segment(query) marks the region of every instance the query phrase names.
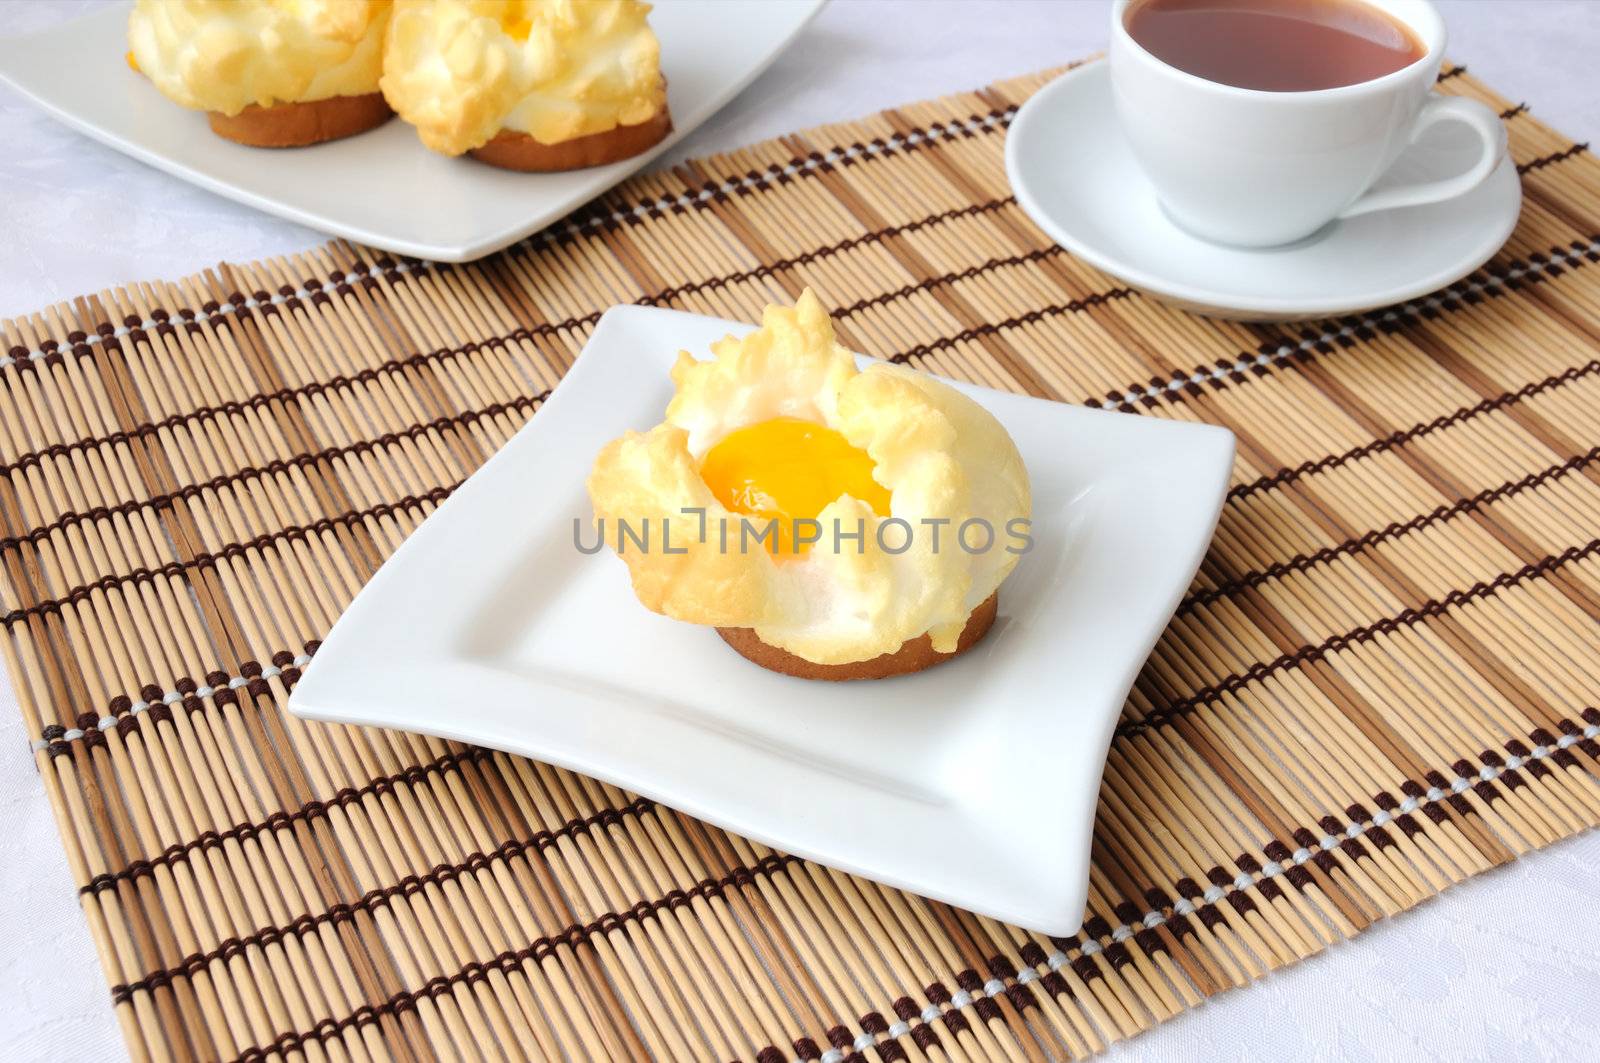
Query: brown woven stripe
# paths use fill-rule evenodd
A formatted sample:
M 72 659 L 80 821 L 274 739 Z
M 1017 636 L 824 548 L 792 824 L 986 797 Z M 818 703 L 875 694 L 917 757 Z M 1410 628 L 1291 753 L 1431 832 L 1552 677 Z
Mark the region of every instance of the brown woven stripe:
M 189 861 L 193 854 L 219 848 L 229 842 L 243 842 L 325 815 L 329 808 L 357 803 L 367 796 L 384 794 L 401 782 L 420 784 L 431 774 L 447 770 L 466 760 L 478 760 L 490 755 L 488 751 L 475 747 L 444 754 L 430 762 L 372 780 L 358 788 L 343 788 L 325 800 L 309 801 L 293 811 L 280 811 L 257 823 L 242 823 L 221 831 L 209 831 L 191 840 L 170 846 L 155 857 L 133 861 L 120 870 L 97 876 L 80 888 L 80 893 L 91 894 L 115 888 L 119 882 L 130 882 L 150 875 L 158 868 Z
M 204 954 L 195 953 L 178 966 L 150 973 L 136 982 L 112 987 L 113 1000 L 123 1001 L 140 992 L 148 992 L 167 986 L 176 978 L 191 978 L 217 960 L 225 962 L 249 949 L 277 945 L 287 935 L 304 937 L 322 927 L 353 920 L 359 912 L 368 914 L 400 897 L 406 897 L 459 879 L 464 874 L 476 874 L 492 861 L 542 852 L 560 841 L 598 826 L 607 826 L 628 815 L 639 815 L 654 807 L 653 803 L 641 798 L 621 809 L 607 809 L 525 839 L 505 842 L 490 853 L 475 852 L 455 865 L 440 864 L 420 875 L 411 875 L 390 886 L 376 889 L 347 904 L 340 903 L 314 916 L 308 913 L 282 926 L 264 927 L 242 937 L 230 938 Z M 348 799 L 341 794 L 324 804 L 316 803 L 261 827 L 273 831 L 325 814 L 327 806 L 357 802 L 368 793 L 382 793 L 382 789 L 349 792 Z M 226 840 L 249 840 L 259 831 L 237 828 L 185 848 L 184 853 L 223 844 Z M 586 932 L 638 916 L 633 911 L 607 914 L 585 928 Z M 131 878 L 148 873 L 155 866 L 169 866 L 171 859 L 162 864 L 133 865 L 124 877 Z M 421 769 L 399 776 L 406 782 L 419 783 L 427 772 Z M 670 898 L 648 903 L 650 912 L 669 905 Z M 483 751 L 471 750 L 456 759 L 479 759 Z M 564 937 L 566 944 L 576 944 L 578 939 Z
M 1127 720 L 1117 726 L 1117 736 L 1132 736 L 1171 722 L 1200 708 L 1214 703 L 1223 696 L 1287 668 L 1321 660 L 1348 647 L 1440 615 L 1460 605 L 1490 596 L 1501 590 L 1547 574 L 1573 562 L 1588 559 L 1600 551 L 1600 538 L 1528 564 L 1513 572 L 1502 573 L 1488 581 L 1481 581 L 1370 624 L 1341 633 L 1268 661 L 1259 661 L 1243 672 L 1234 673 L 1173 703 L 1158 707 L 1140 719 Z
M 1574 144 L 1560 151 L 1518 164 L 1517 169 L 1519 173 L 1525 174 L 1529 172 L 1573 157 L 1587 151 L 1589 146 L 1587 142 Z
M 422 997 L 436 997 L 463 983 L 470 985 L 485 978 L 494 969 L 508 974 L 527 962 L 543 960 L 564 946 L 575 949 L 597 935 L 607 935 L 664 910 L 674 910 L 695 900 L 719 896 L 724 889 L 747 883 L 757 875 L 766 875 L 795 861 L 791 856 L 771 856 L 750 868 L 737 868 L 720 879 L 703 881 L 685 890 L 675 890 L 655 901 L 643 902 L 622 913 L 611 913 L 584 926 L 570 926 L 560 934 L 543 937 L 517 950 L 503 952 L 487 960 L 469 964 L 453 974 L 432 979 L 417 991 L 402 991 L 380 1004 L 366 1006 L 342 1018 L 318 1024 L 310 1033 L 285 1033 L 266 1046 L 247 1049 L 237 1057 L 240 1063 L 301 1049 L 310 1041 L 326 1042 L 342 1030 L 367 1026 L 382 1016 L 415 1008 Z
M 253 552 L 327 533 L 338 527 L 351 527 L 409 510 L 425 510 L 443 501 L 460 483 L 454 483 L 443 487 L 435 488 L 419 496 L 409 496 L 363 509 L 349 511 L 304 525 L 294 525 L 241 542 L 230 543 L 215 551 L 202 552 L 184 560 L 171 562 L 154 569 L 139 567 L 126 572 L 102 577 L 92 583 L 76 586 L 62 596 L 43 600 L 0 616 L 0 626 L 11 626 L 29 618 L 52 614 L 114 589 L 178 577 L 197 569 L 212 567 L 223 561 L 247 558 Z
M 897 363 L 906 363 L 926 358 L 930 355 L 956 347 L 984 337 L 1000 335 L 1008 331 L 1039 323 L 1060 315 L 1074 313 L 1133 295 L 1132 290 L 1124 288 L 1113 288 L 1103 292 L 1095 293 L 1085 297 L 1039 307 L 1003 320 L 970 327 L 955 334 L 893 353 L 888 360 Z
M 352 375 L 339 375 L 329 379 L 199 408 L 120 431 L 51 446 L 26 453 L 0 467 L 0 473 L 8 476 L 39 464 L 46 458 L 61 458 L 104 447 L 120 446 L 135 441 L 150 441 L 176 428 L 193 426 L 222 417 L 238 417 L 247 412 L 271 412 L 272 408 L 289 402 L 316 397 L 361 383 L 371 383 L 384 374 L 400 375 L 406 368 L 465 355 L 486 347 L 497 347 L 520 337 L 509 335 L 463 345 L 454 349 L 416 353 Z M 536 403 L 546 397 L 547 393 L 530 399 L 512 400 L 526 404 Z M 506 404 L 495 404 L 496 412 L 507 408 Z
M 80 512 L 68 511 L 49 523 L 0 539 L 0 552 L 47 541 L 57 533 L 85 523 L 129 516 L 143 510 L 165 508 L 176 502 L 204 498 L 207 494 L 248 481 L 282 474 L 292 469 L 307 470 L 340 459 L 372 453 L 405 440 L 413 440 L 447 429 L 464 427 L 511 412 L 530 413 L 547 397 L 547 393 L 530 398 L 521 398 L 415 425 L 371 439 L 280 459 L 258 466 L 250 466 L 172 491 Z
M 1300 572 L 1434 524 L 1483 509 L 1486 505 L 1510 498 L 1574 471 L 1586 468 L 1600 458 L 1600 446 L 1567 460 L 1516 480 L 1507 482 L 1402 522 L 1395 522 L 1309 554 L 1298 554 L 1291 558 L 1232 579 L 1221 585 L 1188 595 L 1180 603 L 1178 610 L 1180 614 L 1292 572 Z
M 1413 304 L 1404 304 L 1340 323 L 1332 330 L 1349 329 L 1337 345 L 1322 339 L 1326 333 L 1306 329 L 1298 335 L 1263 342 L 1254 357 L 1244 352 L 1169 378 L 1153 378 L 1149 384 L 1135 384 L 1107 394 L 1104 401 L 1088 399 L 1089 405 L 1107 405 L 1125 412 L 1143 412 L 1157 400 L 1179 402 L 1198 396 L 1196 381 L 1203 380 L 1214 387 L 1242 385 L 1260 377 L 1265 370 L 1265 360 L 1291 369 L 1306 360 L 1400 331 L 1409 321 L 1419 320 L 1473 306 L 1481 296 L 1497 298 L 1520 287 L 1561 275 L 1561 265 L 1533 266 L 1519 259 L 1501 265 L 1491 266 Z M 1593 247 L 1600 242 L 1599 234 L 1586 241 L 1550 249 L 1549 256 L 1534 254 L 1535 261 L 1553 256 L 1574 269 L 1597 259 Z M 1415 306 L 1429 301 L 1438 304 L 1423 312 Z M 1240 370 L 1253 362 L 1254 373 L 1246 377 Z
M 1482 98 L 1502 114 L 1527 195 L 1512 243 L 1479 273 L 1428 299 L 1339 321 L 1256 329 L 1191 316 L 1136 294 L 1051 245 L 1010 199 L 998 132 L 1044 78 L 1031 77 L 640 177 L 538 237 L 471 266 L 433 266 L 339 243 L 273 262 L 227 265 L 181 283 L 118 288 L 0 325 L 0 557 L 0 640 L 132 1054 L 138 1058 L 796 1058 L 1081 1058 L 1225 989 L 1316 951 L 1487 867 L 1600 822 L 1600 477 L 1594 408 L 1600 403 L 1600 182 L 1593 156 L 1453 69 L 1441 89 Z M 744 320 L 811 285 L 835 310 L 846 343 L 958 379 L 1234 429 L 1239 443 L 1234 485 L 1201 575 L 1134 686 L 1105 768 L 1083 932 L 1053 940 L 794 860 L 571 772 L 413 734 L 303 723 L 280 708 L 333 619 L 422 516 L 537 411 L 606 307 L 631 301 Z
M 1530 384 L 1479 402 L 1355 448 L 1277 471 L 1245 484 L 1236 485 L 1229 490 L 1229 499 L 1240 499 L 1264 490 L 1294 482 L 1308 475 L 1334 468 L 1393 448 L 1492 411 L 1503 409 L 1567 383 L 1600 373 L 1600 361 L 1592 360 L 1581 366 L 1574 366 Z

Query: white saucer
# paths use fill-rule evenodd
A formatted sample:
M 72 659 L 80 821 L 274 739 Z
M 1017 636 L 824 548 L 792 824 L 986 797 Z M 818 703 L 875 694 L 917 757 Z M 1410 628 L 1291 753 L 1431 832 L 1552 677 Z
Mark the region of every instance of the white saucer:
M 1522 199 L 1519 177 L 1509 156 L 1475 191 L 1446 202 L 1371 214 L 1335 223 L 1298 244 L 1264 250 L 1233 249 L 1192 236 L 1169 219 L 1126 142 L 1115 116 L 1108 67 L 1103 60 L 1071 71 L 1040 90 L 1020 110 L 1010 127 L 1006 147 L 1007 174 L 1019 204 L 1048 235 L 1076 256 L 1150 294 L 1198 312 L 1261 320 L 1337 316 L 1401 302 L 1439 289 L 1480 267 L 1503 245 L 1516 224 Z M 1452 122 L 1433 128 L 1379 183 L 1456 174 L 1467 168 L 1478 150 L 1471 132 Z

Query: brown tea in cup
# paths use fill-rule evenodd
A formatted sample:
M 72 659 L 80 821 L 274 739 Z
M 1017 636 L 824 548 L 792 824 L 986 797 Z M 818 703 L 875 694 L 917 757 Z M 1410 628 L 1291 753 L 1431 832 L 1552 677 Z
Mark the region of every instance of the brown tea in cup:
M 1163 63 L 1210 81 L 1247 89 L 1281 92 L 1312 91 L 1359 84 L 1397 71 L 1422 58 L 1427 50 L 1403 23 L 1363 0 L 1145 0 L 1133 6 L 1123 22 L 1131 38 Z

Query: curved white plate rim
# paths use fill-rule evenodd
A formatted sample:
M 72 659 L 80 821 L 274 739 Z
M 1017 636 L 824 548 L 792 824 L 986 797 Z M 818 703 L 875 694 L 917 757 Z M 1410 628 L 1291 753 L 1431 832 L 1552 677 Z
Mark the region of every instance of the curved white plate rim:
M 206 190 L 282 218 L 387 251 L 436 261 L 465 262 L 496 251 L 541 229 L 628 178 L 694 130 L 764 72 L 829 0 L 765 0 L 760 22 L 771 35 L 742 68 L 725 63 L 718 69 L 738 71 L 732 78 L 705 85 L 698 71 L 692 93 L 683 91 L 688 78 L 668 78 L 674 128 L 663 141 L 639 155 L 606 166 L 559 174 L 512 174 L 466 160 L 436 160 L 466 168 L 446 179 L 471 183 L 473 197 L 504 199 L 506 211 L 449 241 L 429 238 L 417 222 L 416 203 L 371 182 L 372 171 L 360 163 L 382 152 L 393 158 L 395 136 L 416 141 L 410 130 L 399 131 L 400 120 L 358 136 L 307 148 L 282 150 L 249 148 L 224 142 L 207 131 L 203 117 L 161 99 L 154 89 L 130 72 L 124 58 L 127 5 L 113 5 L 24 37 L 0 37 L 0 80 L 73 129 L 120 152 Z M 341 217 L 335 197 L 291 196 L 283 191 L 287 175 L 313 173 L 320 166 L 330 184 L 359 181 L 364 197 L 394 196 L 399 232 Z M 663 66 L 670 76 L 686 48 L 679 42 L 721 7 L 715 0 L 656 0 L 655 21 L 663 36 Z M 235 168 L 241 159 L 261 162 L 261 174 L 230 178 L 208 170 L 202 156 L 223 151 L 244 155 L 213 157 Z M 428 151 L 418 141 L 398 150 L 403 161 L 433 166 Z M 132 92 L 138 99 L 98 107 L 93 95 Z M 51 81 L 56 70 L 76 80 L 67 88 Z M 183 147 L 164 149 L 154 142 L 164 138 Z M 737 48 L 722 51 L 739 57 Z
M 1188 508 L 1187 525 L 1151 531 L 1149 592 L 1127 593 L 1130 574 L 1072 571 L 1075 556 L 1027 556 L 1008 586 L 1015 617 L 1033 600 L 1075 616 L 1085 658 L 1113 646 L 1117 662 L 1080 679 L 1087 716 L 1071 716 L 1072 695 L 1055 689 L 1031 704 L 1017 692 L 1038 689 L 1054 655 L 1017 655 L 1044 625 L 1001 628 L 969 656 L 918 676 L 843 693 L 752 669 L 703 631 L 646 614 L 632 599 L 620 561 L 603 556 L 579 600 L 605 595 L 604 624 L 653 624 L 650 634 L 684 641 L 669 652 L 727 688 L 738 684 L 809 713 L 815 729 L 837 726 L 815 699 L 877 689 L 880 707 L 901 691 L 894 713 L 934 690 L 962 690 L 985 704 L 980 715 L 951 709 L 951 734 L 902 738 L 909 758 L 932 766 L 930 779 L 876 781 L 824 769 L 751 729 L 673 714 L 669 695 L 624 706 L 604 677 L 525 674 L 519 634 L 482 636 L 485 623 L 508 625 L 493 598 L 518 582 L 496 564 L 452 566 L 493 527 L 533 528 L 536 506 L 503 488 L 573 480 L 577 491 L 598 444 L 626 427 L 647 427 L 660 413 L 654 394 L 641 396 L 633 413 L 590 410 L 583 399 L 643 379 L 637 350 L 651 343 L 700 351 L 714 338 L 751 327 L 658 308 L 620 307 L 605 314 L 584 352 L 540 412 L 403 543 L 336 624 L 289 699 L 290 711 L 314 720 L 399 727 L 500 748 L 592 775 L 781 850 L 1034 929 L 1061 934 L 1077 929 L 1087 892 L 1090 844 L 1101 771 L 1123 699 L 1203 556 L 1221 506 L 1231 466 L 1233 437 L 1221 429 L 1090 410 L 957 384 L 1006 418 L 1048 416 L 1047 427 L 1021 430 L 1035 441 L 1076 433 L 1085 448 L 1141 450 L 1139 477 L 1163 475 L 1162 492 Z M 890 754 L 903 716 L 858 717 L 857 735 Z M 1004 769 L 953 783 L 943 754 L 956 744 L 981 767 L 1004 758 Z M 1130 638 L 1088 612 L 1111 593 L 1126 596 Z M 1072 544 L 1087 570 L 1104 549 L 1092 528 Z M 1087 600 L 1061 603 L 1044 584 L 1065 575 Z M 408 611 L 420 595 L 426 603 L 438 631 L 421 631 Z M 697 750 L 699 774 L 663 757 L 666 748 Z M 542 564 L 541 546 L 523 544 L 513 566 Z M 1029 454 L 1036 481 L 1075 482 L 1038 468 L 1045 458 Z M 1116 504 L 1118 486 L 1094 481 L 1087 490 Z M 1073 499 L 1074 513 L 1095 516 L 1100 501 Z M 807 795 L 799 815 L 784 802 L 789 792 Z M 663 377 L 671 358 L 652 355 L 646 362 Z M 1015 819 L 1009 841 L 997 827 Z M 1070 734 L 1074 748 L 1056 748 Z
M 1047 119 L 1060 97 L 1083 88 L 1089 80 L 1109 77 L 1107 62 L 1101 59 L 1066 72 L 1034 93 L 1019 109 L 1007 133 L 1005 152 L 1007 177 L 1020 206 L 1054 241 L 1077 257 L 1138 288 L 1166 298 L 1223 313 L 1233 312 L 1307 318 L 1348 314 L 1399 303 L 1432 293 L 1472 273 L 1500 249 L 1513 232 L 1521 210 L 1508 210 L 1498 215 L 1498 224 L 1485 229 L 1478 243 L 1455 262 L 1404 286 L 1346 294 L 1320 301 L 1292 300 L 1203 288 L 1168 279 L 1126 262 L 1079 238 L 1042 204 L 1018 159 L 1019 146 L 1032 137 L 1050 135 Z M 1520 183 L 1513 161 L 1507 156 L 1485 182 L 1509 182 L 1520 205 Z M 1114 114 L 1105 118 L 1108 127 L 1115 125 Z M 1239 249 L 1218 249 L 1231 253 L 1250 254 Z

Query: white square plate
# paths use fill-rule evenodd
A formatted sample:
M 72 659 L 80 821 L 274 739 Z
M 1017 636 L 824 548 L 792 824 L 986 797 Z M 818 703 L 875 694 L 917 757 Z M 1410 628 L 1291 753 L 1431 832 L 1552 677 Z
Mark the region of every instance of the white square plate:
M 407 729 L 502 749 L 587 773 L 788 852 L 1034 929 L 1063 935 L 1078 928 L 1086 896 L 1092 823 L 1104 758 L 1125 695 L 1198 566 L 1217 520 L 1232 462 L 1233 437 L 1219 428 L 1097 411 L 956 383 L 1003 422 L 1017 443 L 1033 480 L 1035 545 L 1001 588 L 999 620 L 974 651 L 921 674 L 876 682 L 817 683 L 769 673 L 737 656 L 713 631 L 651 614 L 634 599 L 625 567 L 609 550 L 586 556 L 574 544 L 575 520 L 593 544 L 585 480 L 598 449 L 623 431 L 657 424 L 672 393 L 668 369 L 680 347 L 703 357 L 715 339 L 751 326 L 667 310 L 621 306 L 606 313 L 578 360 L 535 418 L 420 526 L 367 585 L 330 633 L 289 700 L 290 710 L 311 719 Z
M 557 174 L 515 174 L 467 159 L 443 157 L 424 148 L 411 127 L 396 119 L 371 132 L 321 145 L 289 150 L 254 149 L 212 135 L 204 114 L 171 104 L 125 61 L 127 6 L 115 5 L 33 35 L 0 39 L 0 78 L 74 129 L 133 157 L 218 194 L 305 225 L 393 252 L 439 261 L 468 261 L 499 249 L 543 227 L 625 179 L 700 124 L 763 72 L 824 4 L 825 0 L 764 0 L 760 3 L 733 3 L 720 0 L 656 0 L 650 21 L 659 38 L 675 131 L 652 150 L 611 165 Z

